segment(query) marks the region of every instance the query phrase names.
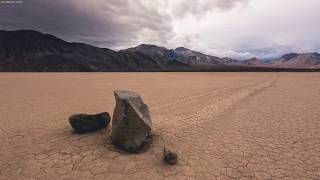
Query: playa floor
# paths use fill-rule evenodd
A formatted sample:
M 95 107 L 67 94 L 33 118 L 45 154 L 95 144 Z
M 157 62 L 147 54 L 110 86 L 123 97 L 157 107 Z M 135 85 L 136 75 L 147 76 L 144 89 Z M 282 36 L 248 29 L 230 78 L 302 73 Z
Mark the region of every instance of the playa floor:
M 0 73 L 0 179 L 18 180 L 23 179 L 143 179 L 310 179 L 320 179 L 320 73 Z M 110 126 L 106 129 L 93 133 L 80 135 L 73 133 L 67 118 L 74 113 L 96 113 L 106 111 L 112 114 L 115 103 L 113 91 L 117 89 L 126 89 L 138 92 L 150 108 L 153 124 L 154 141 L 146 152 L 139 154 L 127 154 L 116 150 L 110 144 Z M 164 164 L 162 160 L 162 149 L 164 145 L 178 153 L 179 161 L 177 165 L 172 166 Z

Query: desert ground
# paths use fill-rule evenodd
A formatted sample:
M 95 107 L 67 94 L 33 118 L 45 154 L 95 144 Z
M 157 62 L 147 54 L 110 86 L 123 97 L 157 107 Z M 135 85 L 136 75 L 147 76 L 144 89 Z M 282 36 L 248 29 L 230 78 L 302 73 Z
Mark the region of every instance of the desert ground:
M 0 73 L 0 179 L 6 180 L 33 179 L 151 179 L 310 179 L 320 179 L 320 73 Z M 118 89 L 133 90 L 141 95 L 145 103 L 149 106 L 153 123 L 153 142 L 148 150 L 139 154 L 127 154 L 112 147 L 110 143 L 110 123 L 108 128 L 92 133 L 79 135 L 74 133 L 67 118 L 74 113 L 97 113 L 106 111 L 112 114 L 115 103 L 113 91 Z M 175 165 L 166 165 L 162 160 L 162 149 L 164 145 L 177 153 L 180 161 Z

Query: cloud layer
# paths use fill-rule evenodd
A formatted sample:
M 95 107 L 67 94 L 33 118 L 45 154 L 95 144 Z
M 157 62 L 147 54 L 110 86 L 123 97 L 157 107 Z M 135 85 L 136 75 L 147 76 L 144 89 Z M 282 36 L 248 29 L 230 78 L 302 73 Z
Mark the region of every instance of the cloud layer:
M 215 55 L 220 56 L 228 56 L 243 59 L 255 56 L 263 58 L 271 58 L 287 52 L 294 51 L 300 52 L 319 51 L 320 47 L 320 41 L 318 37 L 320 26 L 316 21 L 320 16 L 316 7 L 320 7 L 320 0 L 194 0 L 89 0 L 40 0 L 24 0 L 22 4 L 0 4 L 0 28 L 9 30 L 22 29 L 31 29 L 53 34 L 69 41 L 85 42 L 93 45 L 115 49 L 125 48 L 142 43 L 150 43 L 170 47 L 184 46 Z
M 159 11 L 157 7 L 162 7 L 160 1 L 151 1 L 148 3 L 142 0 L 131 1 L 125 0 L 93 0 L 89 1 L 85 0 L 44 0 L 40 1 L 34 0 L 23 1 L 23 4 L 11 4 L 0 6 L 0 24 L 2 28 L 11 29 L 34 29 L 54 34 L 72 41 L 79 41 L 91 43 L 97 45 L 111 47 L 129 43 L 140 38 L 142 32 L 147 33 L 146 36 L 152 35 L 159 40 L 165 39 L 170 35 L 171 27 L 169 16 Z

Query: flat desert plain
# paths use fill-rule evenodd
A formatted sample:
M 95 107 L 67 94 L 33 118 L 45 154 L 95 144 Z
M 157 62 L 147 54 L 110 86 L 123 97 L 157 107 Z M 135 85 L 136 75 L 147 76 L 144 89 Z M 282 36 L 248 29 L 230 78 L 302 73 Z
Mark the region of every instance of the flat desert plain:
M 0 73 L 0 179 L 6 180 L 33 179 L 140 179 L 305 179 L 320 179 L 320 73 Z M 154 141 L 147 151 L 139 154 L 126 154 L 112 147 L 110 143 L 110 127 L 93 133 L 80 135 L 73 133 L 67 118 L 74 113 L 96 113 L 106 111 L 112 114 L 115 103 L 113 91 L 117 89 L 126 89 L 138 92 L 150 108 L 153 124 Z M 162 160 L 162 149 L 164 145 L 172 150 L 176 151 L 179 157 L 178 165 L 166 165 Z

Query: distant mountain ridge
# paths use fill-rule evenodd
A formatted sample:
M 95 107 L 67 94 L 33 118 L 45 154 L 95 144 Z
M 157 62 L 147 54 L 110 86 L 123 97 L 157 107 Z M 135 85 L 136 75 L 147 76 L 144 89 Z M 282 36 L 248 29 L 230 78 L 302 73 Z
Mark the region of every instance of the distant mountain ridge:
M 154 45 L 142 44 L 136 47 L 118 51 L 114 51 L 106 48 L 100 48 L 86 44 L 81 43 L 67 42 L 52 35 L 30 30 L 26 30 L 10 31 L 0 30 L 0 71 L 13 72 L 30 71 L 34 72 L 49 71 L 64 71 L 68 72 L 89 71 L 157 71 L 213 71 L 217 70 L 222 71 L 231 69 L 235 71 L 240 68 L 244 71 L 253 69 L 257 67 L 270 68 L 320 68 L 320 56 L 318 53 L 300 54 L 295 53 L 287 54 L 277 59 L 267 63 L 255 58 L 242 61 L 230 58 L 221 58 L 209 55 L 182 47 L 171 49 Z
M 300 54 L 294 53 L 286 54 L 279 58 L 266 62 L 256 57 L 251 58 L 246 60 L 238 60 L 230 58 L 221 58 L 214 56 L 208 55 L 182 47 L 179 47 L 175 49 L 167 49 L 164 47 L 153 45 L 141 44 L 139 46 L 127 49 L 122 51 L 139 52 L 144 53 L 153 56 L 162 57 L 171 60 L 175 60 L 191 65 L 227 65 L 250 66 L 261 67 L 284 68 L 320 68 L 320 55 L 317 53 L 312 53 Z
M 35 31 L 28 30 L 10 31 L 0 30 L 0 71 L 72 71 L 145 71 L 180 70 L 189 69 L 188 65 L 178 62 L 170 62 L 166 59 L 161 57 L 151 56 L 138 52 L 131 52 L 123 51 L 119 52 L 104 48 L 100 48 L 85 44 L 79 43 L 70 43 L 51 35 L 45 34 Z
M 197 65 L 211 64 L 209 65 L 216 64 L 225 64 L 225 60 L 226 59 L 208 55 L 195 51 L 183 47 L 179 47 L 175 49 L 169 49 L 155 45 L 141 44 L 139 46 L 123 50 L 123 51 L 138 52 L 144 53 L 153 56 L 157 56 L 164 57 L 170 60 L 177 60 L 184 63 L 194 65 L 199 64 Z
M 315 68 L 320 68 L 320 54 L 316 53 L 305 53 L 303 54 L 292 53 L 284 55 L 278 59 L 271 62 L 271 66 L 274 67 L 279 67 L 284 68 L 282 67 L 299 68 L 312 68 L 317 69 Z
M 242 64 L 247 65 L 260 66 L 264 66 L 267 64 L 265 63 L 261 60 L 256 57 L 253 57 L 253 58 L 246 60 L 242 61 Z
M 178 56 L 175 52 L 174 50 L 170 50 L 164 47 L 154 45 L 144 44 L 139 45 L 139 46 L 122 50 L 119 52 L 138 52 L 152 56 L 154 56 L 164 58 L 167 60 L 176 60 Z

